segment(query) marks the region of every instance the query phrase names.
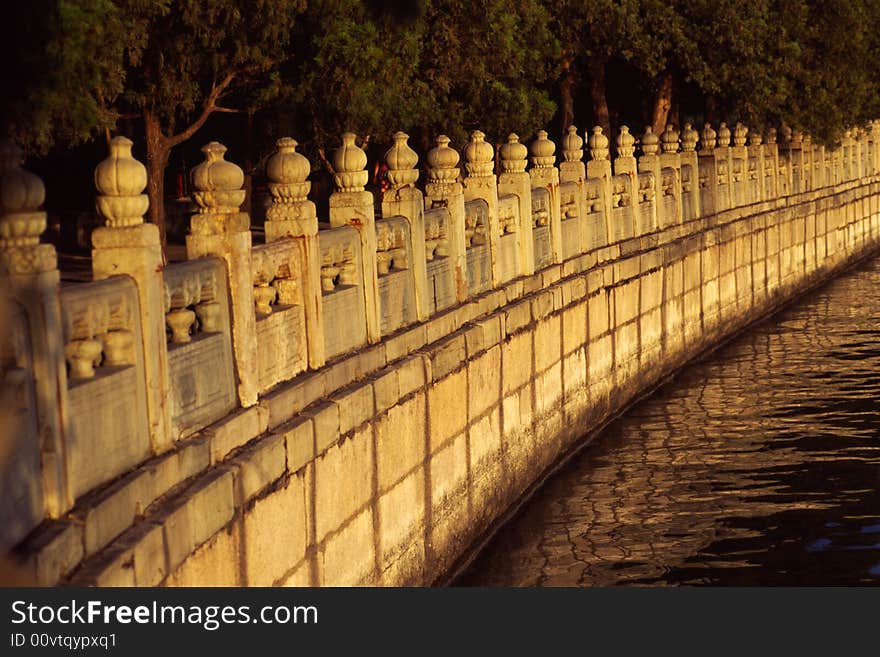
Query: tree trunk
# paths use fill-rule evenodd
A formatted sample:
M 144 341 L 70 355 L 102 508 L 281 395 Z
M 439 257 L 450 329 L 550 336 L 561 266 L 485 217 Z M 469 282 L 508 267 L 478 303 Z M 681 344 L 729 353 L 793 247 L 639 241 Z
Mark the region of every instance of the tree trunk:
M 246 192 L 245 199 L 242 210 L 252 216 L 253 175 L 256 168 L 255 164 L 254 145 L 254 111 L 249 109 L 246 115 L 244 134 L 244 188 Z
M 147 171 L 148 175 L 147 192 L 149 200 L 148 219 L 158 226 L 163 250 L 165 252 L 167 243 L 164 201 L 164 177 L 170 154 L 171 148 L 166 137 L 162 132 L 158 120 L 152 113 L 145 111 L 144 115 L 147 159 Z
M 611 140 L 612 138 L 611 133 L 610 118 L 607 100 L 605 73 L 605 61 L 594 61 L 590 67 L 591 87 L 590 85 L 593 113 L 595 118 L 596 124 L 602 127 L 604 134 Z
M 705 122 L 716 123 L 718 119 L 717 102 L 717 98 L 713 95 L 706 95 L 705 102 Z
M 652 115 L 652 127 L 655 134 L 661 134 L 665 129 L 671 105 L 672 97 L 672 83 L 673 81 L 671 72 L 665 72 L 660 80 L 659 86 L 654 101 Z
M 560 84 L 561 110 L 562 135 L 574 121 L 574 101 L 573 96 L 574 78 L 574 74 L 571 68 L 572 62 L 572 57 L 566 57 L 563 61 L 563 66 L 564 72 Z

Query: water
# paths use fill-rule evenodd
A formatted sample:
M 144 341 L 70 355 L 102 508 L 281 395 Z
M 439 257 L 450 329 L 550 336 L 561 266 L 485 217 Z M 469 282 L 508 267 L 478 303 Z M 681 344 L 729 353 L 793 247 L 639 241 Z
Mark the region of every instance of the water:
M 519 586 L 679 585 L 880 585 L 880 312 L 880 257 L 827 285 L 733 341 L 702 362 L 691 365 L 674 380 L 616 420 L 534 496 L 460 577 L 457 584 Z

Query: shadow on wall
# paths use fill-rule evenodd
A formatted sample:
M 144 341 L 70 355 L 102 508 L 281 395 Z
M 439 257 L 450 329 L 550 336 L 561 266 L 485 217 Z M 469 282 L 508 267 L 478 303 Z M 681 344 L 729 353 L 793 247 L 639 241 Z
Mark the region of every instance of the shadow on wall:
M 0 361 L 0 479 L 6 479 L 10 474 L 6 471 L 14 466 L 11 456 L 16 437 L 21 429 L 19 420 L 20 416 L 16 411 L 16 396 L 17 386 L 9 384 L 6 379 L 6 363 Z M 32 586 L 36 584 L 34 580 L 26 575 L 26 571 L 17 563 L 8 557 L 10 545 L 3 545 L 0 551 L 0 586 Z M 9 301 L 4 297 L 0 297 L 0 335 L 6 335 L 6 325 L 10 316 L 8 305 Z

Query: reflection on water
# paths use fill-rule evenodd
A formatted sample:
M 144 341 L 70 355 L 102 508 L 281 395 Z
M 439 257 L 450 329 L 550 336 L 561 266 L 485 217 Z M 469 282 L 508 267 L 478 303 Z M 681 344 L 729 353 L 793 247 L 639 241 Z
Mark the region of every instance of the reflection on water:
M 458 584 L 527 586 L 643 584 L 790 585 L 880 584 L 880 258 L 833 282 L 680 374 L 675 380 L 616 420 L 587 448 L 536 494 L 459 579 Z

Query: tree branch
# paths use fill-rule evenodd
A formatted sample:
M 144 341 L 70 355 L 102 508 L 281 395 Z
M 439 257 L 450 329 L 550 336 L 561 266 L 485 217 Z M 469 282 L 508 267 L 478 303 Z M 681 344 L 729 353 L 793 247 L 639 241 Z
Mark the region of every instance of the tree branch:
M 167 142 L 171 148 L 189 139 L 205 122 L 212 112 L 219 110 L 216 103 L 220 95 L 232 82 L 238 72 L 236 69 L 227 73 L 225 77 L 218 83 L 212 84 L 212 89 L 205 99 L 200 115 L 185 129 L 179 133 L 171 136 L 167 138 Z

